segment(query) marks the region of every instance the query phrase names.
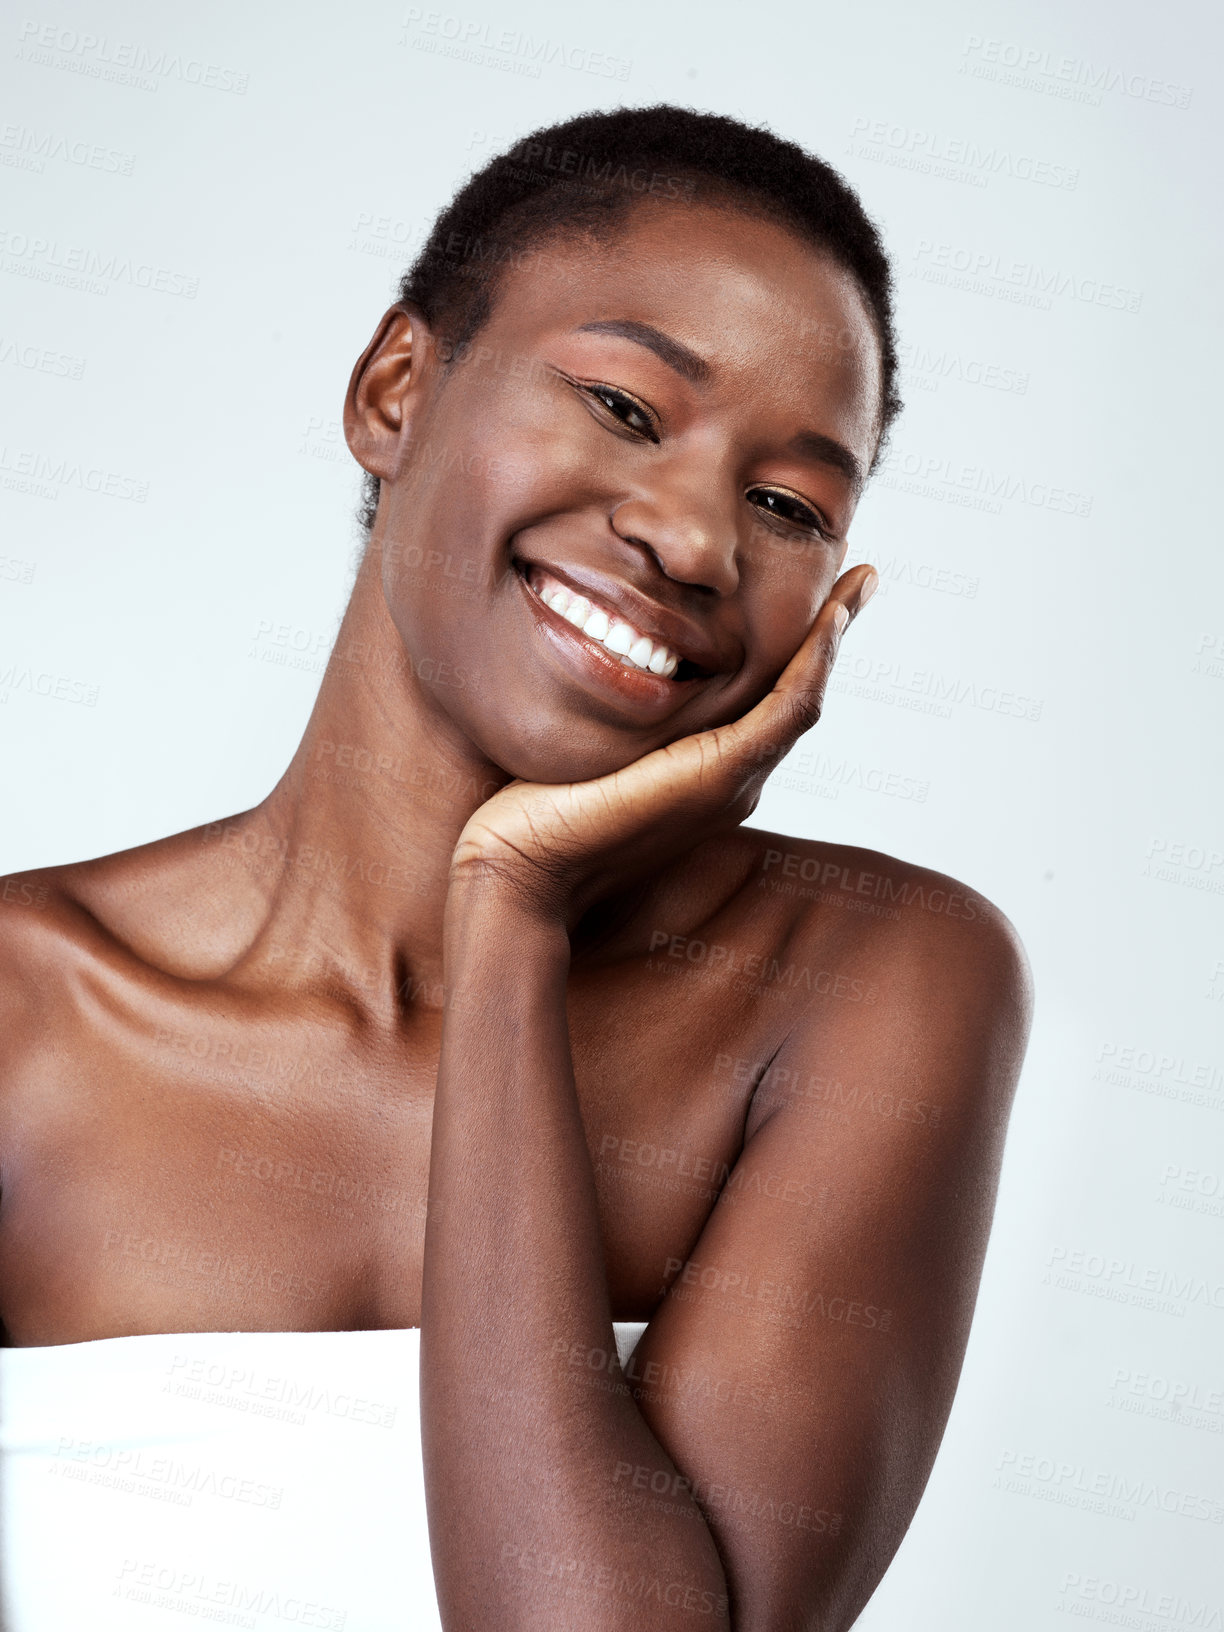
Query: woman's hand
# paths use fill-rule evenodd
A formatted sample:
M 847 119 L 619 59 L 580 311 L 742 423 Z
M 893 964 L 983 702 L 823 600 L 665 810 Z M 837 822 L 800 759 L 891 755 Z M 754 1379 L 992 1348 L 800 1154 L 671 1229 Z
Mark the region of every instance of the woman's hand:
M 529 906 L 571 928 L 594 901 L 663 865 L 715 833 L 737 826 L 754 811 L 766 778 L 796 742 L 820 717 L 825 691 L 844 629 L 873 592 L 879 579 L 872 567 L 860 564 L 838 579 L 802 644 L 770 692 L 740 719 L 675 741 L 604 777 L 566 785 L 511 782 L 473 813 L 460 836 L 452 856 L 451 884 L 485 879 L 508 886 Z

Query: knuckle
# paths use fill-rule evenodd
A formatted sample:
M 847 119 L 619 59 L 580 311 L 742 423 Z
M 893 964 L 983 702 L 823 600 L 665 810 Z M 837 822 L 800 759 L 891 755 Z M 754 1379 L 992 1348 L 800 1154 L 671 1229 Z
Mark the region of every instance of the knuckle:
M 788 722 L 797 733 L 802 733 L 818 722 L 822 714 L 824 701 L 823 686 L 798 689 L 788 697 Z

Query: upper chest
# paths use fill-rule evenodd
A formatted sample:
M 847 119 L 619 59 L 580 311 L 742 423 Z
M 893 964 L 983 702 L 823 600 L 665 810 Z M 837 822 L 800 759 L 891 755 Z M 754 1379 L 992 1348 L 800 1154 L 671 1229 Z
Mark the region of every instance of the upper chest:
M 130 1007 L 121 1020 L 69 1012 L 53 1043 L 30 1051 L 7 1099 L 0 1246 L 0 1296 L 13 1341 L 65 1341 L 120 1331 L 417 1325 L 428 1194 L 429 1144 L 442 1017 L 434 1010 L 411 1011 L 393 1036 L 371 1036 L 290 1013 L 268 1013 L 187 992 L 177 1003 Z M 616 1318 L 646 1318 L 661 1288 L 666 1260 L 691 1246 L 740 1150 L 755 1066 L 763 1065 L 778 1027 L 778 1008 L 724 972 L 653 958 L 574 975 L 567 995 L 574 1077 L 592 1162 Z M 508 1170 L 488 1174 L 485 1182 L 513 1186 L 517 1175 Z M 496 1083 L 480 1082 L 470 1091 L 496 1094 Z

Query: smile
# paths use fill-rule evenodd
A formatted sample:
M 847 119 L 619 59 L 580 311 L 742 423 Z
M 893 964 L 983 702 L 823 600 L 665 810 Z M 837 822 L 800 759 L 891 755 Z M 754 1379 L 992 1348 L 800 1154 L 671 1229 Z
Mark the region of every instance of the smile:
M 671 679 L 682 661 L 680 655 L 662 642 L 627 623 L 621 616 L 602 607 L 595 601 L 574 592 L 542 569 L 533 565 L 526 574 L 529 587 L 548 607 L 628 669 L 645 672 L 664 680 Z
M 649 617 L 650 608 L 625 605 L 640 598 L 611 578 L 604 583 L 567 581 L 557 572 L 519 558 L 514 571 L 537 633 L 545 648 L 600 712 L 612 705 L 611 719 L 621 726 L 630 719 L 636 727 L 657 725 L 684 705 L 716 672 L 698 665 L 689 654 L 707 655 L 700 631 L 695 630 L 692 645 L 681 648 L 665 643 L 659 628 L 685 622 L 663 609 L 657 622 Z

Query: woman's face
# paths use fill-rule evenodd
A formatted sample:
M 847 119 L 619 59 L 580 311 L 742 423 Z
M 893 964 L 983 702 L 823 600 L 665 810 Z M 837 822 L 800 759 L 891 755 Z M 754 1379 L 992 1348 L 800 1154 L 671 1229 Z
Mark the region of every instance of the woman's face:
M 605 774 L 678 737 L 737 718 L 765 694 L 800 644 L 841 567 L 857 498 L 874 451 L 880 399 L 879 347 L 863 300 L 848 275 L 785 228 L 732 209 L 650 203 L 637 206 L 612 245 L 585 240 L 549 245 L 504 272 L 492 315 L 463 358 L 444 371 L 415 320 L 411 369 L 372 374 L 386 401 L 379 534 L 386 603 L 425 698 L 495 765 L 525 780 L 559 782 Z M 385 350 L 406 353 L 408 318 L 383 331 Z

